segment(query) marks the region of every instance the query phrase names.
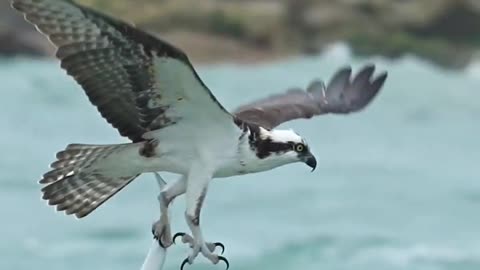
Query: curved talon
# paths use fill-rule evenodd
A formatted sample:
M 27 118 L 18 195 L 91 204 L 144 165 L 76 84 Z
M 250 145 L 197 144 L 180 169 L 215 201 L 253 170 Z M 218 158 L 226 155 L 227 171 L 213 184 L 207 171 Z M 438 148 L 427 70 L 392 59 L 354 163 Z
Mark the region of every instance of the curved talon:
M 223 255 L 225 250 L 225 246 L 221 243 L 219 242 L 215 242 L 214 245 L 216 247 L 220 247 L 222 249 L 221 254 Z
M 187 257 L 182 263 L 180 269 L 181 270 L 183 270 L 184 266 L 188 263 L 189 263 L 189 258 Z
M 167 249 L 163 244 L 160 238 L 157 238 L 159 239 L 155 239 L 157 240 L 160 247 L 164 249 Z
M 154 232 L 154 230 L 152 230 L 153 238 L 153 239 L 157 241 L 160 246 L 165 249 L 165 248 L 161 242 L 161 241 L 160 237 L 157 237 Z
M 159 246 L 163 248 L 163 249 L 167 249 L 168 248 L 164 246 L 161 240 L 163 233 L 163 229 L 162 231 L 160 235 L 161 236 L 157 236 L 155 233 L 155 231 L 156 230 L 152 229 L 152 232 L 154 240 L 158 241 Z
M 152 231 L 153 238 L 156 240 L 158 240 L 158 238 L 155 233 L 155 231 L 152 227 L 151 233 Z
M 176 243 L 175 241 L 177 237 L 182 237 L 186 235 L 186 233 L 182 233 L 178 232 L 180 233 L 176 233 L 173 238 L 173 243 L 177 244 Z
M 226 266 L 226 270 L 228 270 L 230 265 L 228 260 L 224 257 L 222 256 L 218 256 L 219 261 L 221 261 L 225 262 Z M 182 268 L 181 270 L 183 270 Z

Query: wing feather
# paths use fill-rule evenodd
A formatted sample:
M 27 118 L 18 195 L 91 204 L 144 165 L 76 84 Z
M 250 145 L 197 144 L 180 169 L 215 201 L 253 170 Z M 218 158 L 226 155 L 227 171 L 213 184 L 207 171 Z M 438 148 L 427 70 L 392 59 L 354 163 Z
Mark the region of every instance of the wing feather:
M 346 114 L 359 111 L 366 107 L 374 98 L 383 86 L 387 77 L 387 73 L 383 73 L 376 77 L 373 77 L 375 70 L 374 65 L 368 65 L 361 70 L 352 80 L 352 69 L 348 66 L 337 71 L 330 81 L 327 87 L 322 81 L 318 80 L 313 81 L 309 86 L 306 91 L 299 89 L 292 89 L 282 94 L 277 94 L 251 103 L 243 106 L 234 111 L 234 115 L 241 120 L 257 124 L 266 128 L 271 129 L 285 122 L 296 119 L 307 119 L 316 116 L 329 113 L 342 114 Z
M 190 106 L 200 108 L 210 105 L 217 108 L 210 112 L 231 116 L 218 102 L 199 77 L 184 52 L 166 42 L 138 29 L 131 25 L 75 3 L 69 0 L 12 0 L 12 6 L 24 14 L 26 20 L 35 25 L 40 32 L 47 36 L 57 49 L 56 55 L 61 61 L 61 67 L 82 86 L 90 100 L 97 108 L 102 116 L 122 134 L 134 141 L 140 141 L 146 132 L 164 127 L 175 122 L 168 120 L 166 114 L 168 109 L 177 106 L 171 101 L 161 101 L 161 106 L 152 106 L 151 98 L 159 99 L 163 96 L 180 96 L 188 91 L 197 91 L 199 96 L 207 96 L 203 103 L 193 100 Z M 158 73 L 155 69 L 159 66 L 155 64 L 161 58 L 173 60 L 168 63 L 176 62 L 183 66 L 177 71 Z M 185 89 L 182 82 L 186 80 L 190 82 L 191 89 Z M 178 72 L 190 78 L 176 78 Z M 169 115 L 178 120 L 184 116 L 172 116 L 171 111 Z M 168 81 L 168 87 L 158 87 L 164 83 Z M 176 66 L 170 65 L 165 69 Z M 159 118 L 165 121 L 159 122 Z

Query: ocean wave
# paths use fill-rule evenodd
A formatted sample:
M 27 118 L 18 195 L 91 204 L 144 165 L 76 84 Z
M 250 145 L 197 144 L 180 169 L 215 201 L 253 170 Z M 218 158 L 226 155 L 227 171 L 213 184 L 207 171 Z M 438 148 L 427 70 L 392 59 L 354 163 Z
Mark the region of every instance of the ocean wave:
M 359 240 L 337 238 L 325 236 L 313 239 L 309 241 L 288 244 L 269 253 L 263 253 L 255 258 L 243 259 L 250 263 L 241 263 L 239 269 L 281 269 L 285 270 L 304 269 L 418 269 L 460 269 L 468 269 L 475 270 L 480 268 L 480 247 L 460 247 L 429 244 L 400 244 L 388 239 L 380 238 L 366 238 Z

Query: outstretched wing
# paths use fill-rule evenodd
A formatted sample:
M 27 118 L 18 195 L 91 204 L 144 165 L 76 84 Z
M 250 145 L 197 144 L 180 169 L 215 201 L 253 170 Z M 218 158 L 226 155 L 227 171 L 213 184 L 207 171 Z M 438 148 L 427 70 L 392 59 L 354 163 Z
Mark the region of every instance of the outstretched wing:
M 231 115 L 221 106 L 198 76 L 184 52 L 161 40 L 128 24 L 77 4 L 69 0 L 12 0 L 12 6 L 25 15 L 26 20 L 34 24 L 41 33 L 45 34 L 57 48 L 56 56 L 61 60 L 61 66 L 82 86 L 92 103 L 96 105 L 101 115 L 123 135 L 134 141 L 140 141 L 144 133 L 178 123 L 188 117 L 192 122 L 212 118 L 231 119 Z M 200 114 L 195 112 L 202 109 Z
M 344 68 L 338 71 L 333 77 L 326 87 L 323 81 L 317 80 L 312 82 L 306 91 L 299 89 L 290 89 L 286 93 L 274 95 L 243 106 L 234 111 L 234 115 L 241 120 L 257 124 L 263 127 L 271 129 L 285 122 L 296 119 L 304 118 L 308 119 L 314 116 L 330 113 L 339 114 L 347 114 L 352 112 L 356 112 L 364 108 L 372 101 L 383 85 L 387 77 L 387 73 L 383 73 L 377 77 L 373 77 L 375 66 L 366 66 L 356 75 L 352 78 L 352 72 L 351 68 Z

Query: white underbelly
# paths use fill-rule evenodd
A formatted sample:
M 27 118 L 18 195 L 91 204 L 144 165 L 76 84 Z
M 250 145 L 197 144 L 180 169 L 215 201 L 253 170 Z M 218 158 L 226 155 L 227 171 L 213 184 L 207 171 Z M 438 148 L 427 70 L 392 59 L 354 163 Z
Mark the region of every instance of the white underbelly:
M 215 173 L 214 177 L 219 178 L 228 177 L 247 174 L 252 173 L 262 172 L 263 171 L 270 170 L 271 168 L 270 164 L 257 159 L 258 160 L 247 160 L 239 158 L 235 156 L 231 159 L 221 164 L 221 165 Z
M 195 153 L 184 151 L 186 152 L 166 153 L 150 158 L 145 158 L 144 169 L 148 172 L 167 172 L 184 175 L 188 175 L 188 174 L 193 163 L 198 162 L 204 162 Z M 238 159 L 234 153 L 224 153 L 218 155 L 206 162 L 212 165 L 214 173 L 212 178 L 220 178 L 246 174 L 259 171 L 258 168 L 253 168 L 245 164 Z
M 214 175 L 214 178 L 221 178 L 228 177 L 245 174 L 249 172 L 245 171 L 238 163 L 231 162 L 233 163 L 225 163 L 217 169 Z
M 197 149 L 184 146 L 175 148 L 159 144 L 156 150 L 155 156 L 148 158 L 144 158 L 144 169 L 148 172 L 167 172 L 184 175 L 188 175 L 193 164 L 198 163 L 214 172 L 213 178 L 218 177 L 226 177 L 236 175 L 238 175 L 241 168 L 237 159 L 236 161 L 236 147 L 226 147 L 216 146 L 205 149 L 203 153 Z M 182 144 L 176 144 L 177 146 Z

